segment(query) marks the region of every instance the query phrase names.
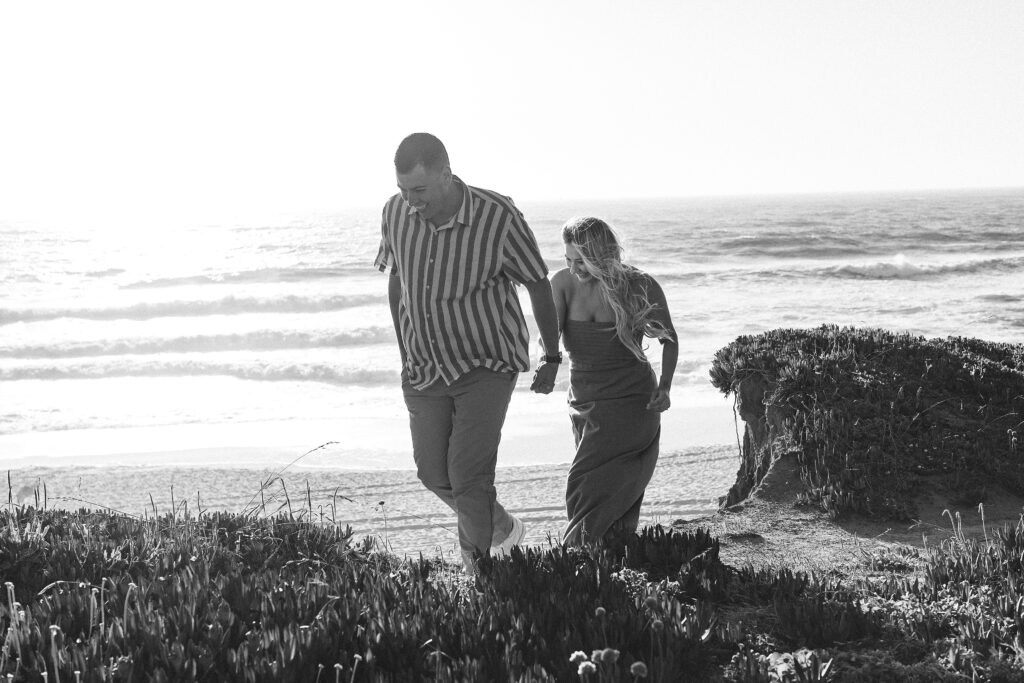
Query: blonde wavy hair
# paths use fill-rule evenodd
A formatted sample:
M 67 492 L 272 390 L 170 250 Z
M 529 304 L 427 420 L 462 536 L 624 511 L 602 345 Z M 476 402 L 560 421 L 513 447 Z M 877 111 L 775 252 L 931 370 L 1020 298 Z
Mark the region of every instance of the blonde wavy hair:
M 603 220 L 593 217 L 574 217 L 565 223 L 562 229 L 562 237 L 565 244 L 574 246 L 579 252 L 581 258 L 599 283 L 601 294 L 614 312 L 616 336 L 641 362 L 648 362 L 640 342 L 643 336 L 672 341 L 672 334 L 659 322 L 652 317 L 658 307 L 649 300 L 646 285 L 648 277 L 638 269 L 622 262 L 622 247 L 613 229 Z

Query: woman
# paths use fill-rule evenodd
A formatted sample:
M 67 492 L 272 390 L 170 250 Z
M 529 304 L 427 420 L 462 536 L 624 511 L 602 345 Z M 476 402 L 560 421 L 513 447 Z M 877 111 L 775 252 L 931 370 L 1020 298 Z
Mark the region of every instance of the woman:
M 622 248 L 609 225 L 596 217 L 572 218 L 562 229 L 567 266 L 551 278 L 561 337 L 571 360 L 570 390 L 568 400 L 577 451 L 567 479 L 566 501 L 568 520 L 562 542 L 575 546 L 594 541 L 612 541 L 617 535 L 635 533 L 645 489 L 653 474 L 659 451 L 660 413 L 670 407 L 670 392 L 679 349 L 664 293 L 652 276 L 622 262 Z M 656 377 L 643 349 L 644 336 L 661 341 L 662 357 L 660 380 Z M 540 391 L 551 387 L 533 387 Z

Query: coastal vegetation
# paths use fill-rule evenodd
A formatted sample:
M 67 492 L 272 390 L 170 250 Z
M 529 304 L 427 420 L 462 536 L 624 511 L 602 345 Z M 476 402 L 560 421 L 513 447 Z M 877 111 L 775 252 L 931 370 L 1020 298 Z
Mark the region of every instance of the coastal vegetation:
M 289 504 L 269 513 L 264 503 L 239 513 L 173 511 L 141 518 L 107 511 L 51 509 L 42 494 L 33 505 L 15 505 L 12 493 L 0 515 L 0 638 L 0 681 L 298 681 L 324 683 L 363 681 L 1024 681 L 1024 517 L 974 536 L 965 532 L 959 513 L 949 513 L 946 538 L 925 548 L 895 544 L 862 555 L 860 563 L 808 571 L 768 563 L 723 561 L 723 542 L 700 520 L 673 528 L 653 525 L 609 548 L 515 548 L 510 557 L 483 561 L 478 576 L 466 579 L 453 565 L 428 557 L 401 559 L 309 505 Z M 786 504 L 814 512 L 827 524 L 854 516 L 904 519 L 936 481 L 953 498 L 981 505 L 998 490 L 1021 493 L 1018 436 L 1024 414 L 1021 347 L 964 340 L 928 341 L 882 332 L 827 328 L 742 337 L 718 354 L 712 374 L 718 388 L 761 398 L 743 409 L 748 430 L 737 485 L 723 501 L 723 514 L 757 492 L 779 458 L 793 458 L 800 475 Z
M 836 517 L 848 511 L 910 520 L 915 514 L 915 498 L 938 486 L 963 503 L 981 504 L 995 490 L 1024 492 L 1024 345 L 1002 344 L 967 338 L 930 339 L 880 330 L 823 326 L 813 330 L 782 329 L 740 338 L 717 352 L 711 371 L 711 383 L 726 394 L 735 393 L 741 400 L 741 413 L 747 426 L 743 471 L 727 502 L 743 500 L 780 453 L 795 453 L 808 499 Z
M 953 534 L 923 560 L 907 552 L 865 558 L 865 563 L 882 570 L 869 580 L 725 565 L 719 557 L 719 541 L 701 530 L 685 533 L 652 526 L 627 542 L 623 553 L 534 548 L 486 563 L 476 580 L 462 578 L 453 567 L 424 558 L 402 560 L 374 549 L 372 541 L 354 542 L 344 529 L 286 515 L 264 520 L 233 514 L 135 519 L 88 511 L 70 512 L 23 507 L 0 512 L 0 576 L 7 584 L 0 615 L 3 636 L 0 675 L 11 681 L 505 681 L 879 681 L 1023 681 L 1024 524 L 998 529 L 981 542 Z M 725 616 L 738 608 L 761 617 L 744 623 Z

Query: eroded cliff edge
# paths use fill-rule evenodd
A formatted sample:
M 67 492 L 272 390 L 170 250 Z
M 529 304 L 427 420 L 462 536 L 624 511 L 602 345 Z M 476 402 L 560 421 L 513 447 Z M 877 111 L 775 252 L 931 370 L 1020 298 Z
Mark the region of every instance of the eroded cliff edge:
M 961 505 L 977 505 L 1002 492 L 1024 495 L 1024 345 L 995 343 L 969 338 L 928 339 L 881 330 L 825 326 L 811 330 L 783 329 L 739 338 L 716 354 L 711 373 L 712 384 L 728 395 L 734 395 L 744 428 L 740 468 L 735 483 L 721 502 L 723 510 L 757 494 L 768 494 L 773 475 L 786 477 L 792 501 L 818 507 L 834 518 L 850 512 L 878 518 L 913 519 L 922 499 L 937 495 Z

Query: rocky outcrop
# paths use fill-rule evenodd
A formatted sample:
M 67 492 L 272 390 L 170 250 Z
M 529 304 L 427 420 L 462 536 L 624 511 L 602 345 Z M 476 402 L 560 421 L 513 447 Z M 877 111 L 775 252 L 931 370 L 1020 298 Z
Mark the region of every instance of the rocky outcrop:
M 826 326 L 810 330 L 778 330 L 738 339 L 717 353 L 711 372 L 713 384 L 727 394 L 734 394 L 744 429 L 741 463 L 735 484 L 721 501 L 723 507 L 733 506 L 755 494 L 772 495 L 768 489 L 775 479 L 785 479 L 789 495 L 817 505 L 835 517 L 847 511 L 905 519 L 913 516 L 923 487 L 942 486 L 952 499 L 966 504 L 982 502 L 999 488 L 1018 494 L 1024 491 L 1024 346 L 960 338 L 932 340 L 882 331 Z

